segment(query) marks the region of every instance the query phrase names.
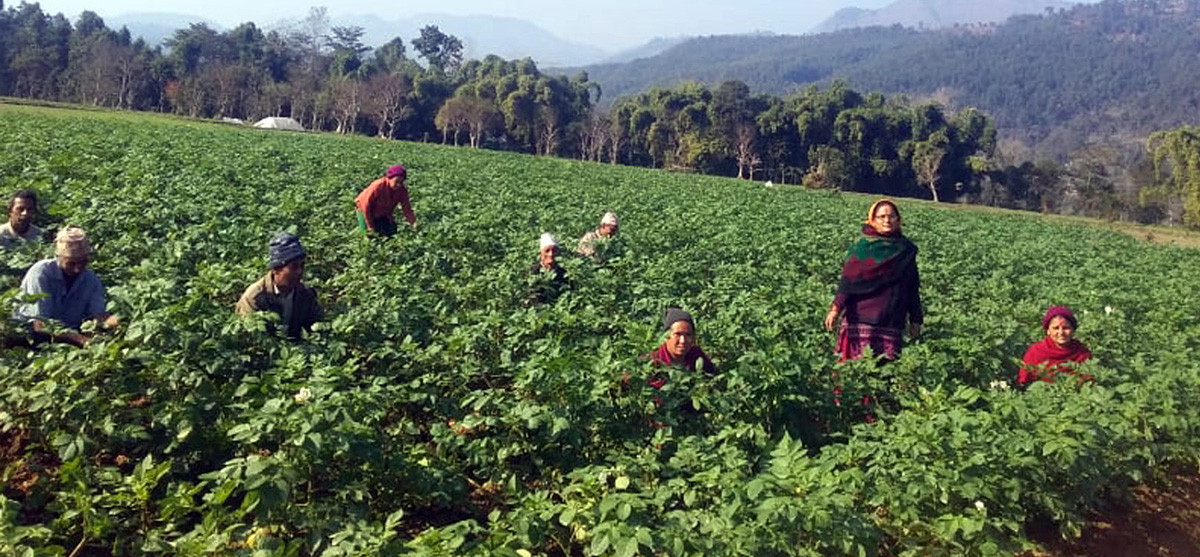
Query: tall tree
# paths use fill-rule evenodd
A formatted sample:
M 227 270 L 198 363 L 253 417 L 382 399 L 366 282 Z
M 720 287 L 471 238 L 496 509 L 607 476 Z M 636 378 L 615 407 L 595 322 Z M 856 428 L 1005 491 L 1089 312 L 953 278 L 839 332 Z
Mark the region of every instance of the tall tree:
M 378 129 L 378 136 L 382 138 L 395 138 L 396 129 L 399 122 L 410 115 L 412 108 L 409 97 L 413 91 L 413 82 L 409 75 L 380 72 L 372 76 L 365 86 L 367 90 L 365 108 L 371 115 Z
M 943 131 L 939 130 L 930 135 L 929 139 L 915 143 L 912 158 L 913 169 L 920 182 L 927 185 L 931 193 L 933 201 L 938 202 L 939 198 L 937 184 L 945 157 L 948 151 L 949 139 Z
M 1157 191 L 1159 195 L 1172 196 L 1183 200 L 1182 222 L 1191 228 L 1200 228 L 1200 128 L 1182 127 L 1171 130 L 1157 132 L 1151 135 L 1148 146 L 1159 180 Z
M 404 69 L 409 60 L 406 56 L 406 49 L 404 41 L 400 38 L 396 37 L 386 43 L 375 49 L 373 63 L 377 70 L 386 73 L 393 74 L 397 74 Z
M 426 61 L 430 68 L 440 73 L 450 73 L 458 69 L 463 59 L 463 43 L 457 37 L 443 33 L 436 25 L 427 25 L 421 29 L 419 37 L 411 41 L 413 47 Z
M 333 26 L 329 35 L 324 38 L 326 45 L 332 49 L 335 53 L 347 52 L 351 52 L 355 54 L 361 54 L 371 49 L 363 44 L 361 39 L 365 32 L 361 26 L 355 26 Z
M 449 137 L 453 136 L 453 143 L 456 147 L 459 143 L 459 136 L 463 130 L 469 127 L 465 97 L 456 96 L 446 101 L 439 110 L 435 118 L 435 124 L 441 132 L 443 137 L 442 142 L 446 143 Z

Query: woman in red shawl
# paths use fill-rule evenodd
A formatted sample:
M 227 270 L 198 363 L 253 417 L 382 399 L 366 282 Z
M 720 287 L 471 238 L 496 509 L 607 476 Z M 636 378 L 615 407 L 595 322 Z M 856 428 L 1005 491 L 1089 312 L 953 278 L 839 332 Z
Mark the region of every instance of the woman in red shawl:
M 1073 337 L 1078 321 L 1066 306 L 1052 306 L 1044 315 L 1042 323 L 1046 338 L 1029 346 L 1023 358 L 1024 365 L 1019 372 L 1018 384 L 1024 386 L 1036 380 L 1053 383 L 1055 375 L 1059 373 L 1075 374 L 1072 369 L 1073 365 L 1091 359 L 1091 354 L 1087 347 Z M 1081 373 L 1078 380 L 1087 381 L 1093 377 Z
M 666 340 L 653 352 L 647 355 L 655 366 L 678 366 L 688 371 L 696 371 L 698 367 L 706 374 L 718 374 L 718 368 L 695 342 L 695 325 L 692 316 L 687 312 L 679 308 L 671 307 L 665 314 L 663 324 L 668 335 Z M 650 377 L 649 384 L 656 389 L 661 388 L 667 381 L 666 376 L 661 374 Z
M 898 356 L 903 346 L 903 330 L 907 324 L 910 337 L 918 337 L 923 321 L 923 310 L 919 290 L 920 282 L 916 259 L 918 248 L 902 234 L 900 213 L 893 200 L 883 199 L 872 204 L 860 239 L 848 249 L 836 296 L 823 322 L 827 330 L 832 330 L 841 315 L 836 351 L 843 360 L 859 359 L 868 345 L 876 355 L 891 360 Z

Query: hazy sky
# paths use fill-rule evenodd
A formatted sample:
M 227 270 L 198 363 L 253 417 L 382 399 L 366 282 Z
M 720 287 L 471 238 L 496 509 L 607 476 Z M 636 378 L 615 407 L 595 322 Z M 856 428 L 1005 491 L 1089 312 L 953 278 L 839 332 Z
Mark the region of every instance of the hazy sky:
M 805 32 L 842 7 L 878 8 L 893 0 L 612 0 L 598 2 L 563 0 L 405 0 L 391 3 L 352 0 L 307 3 L 272 0 L 249 2 L 242 0 L 211 0 L 204 2 L 174 0 L 39 0 L 43 10 L 52 13 L 61 12 L 73 19 L 82 10 L 92 10 L 106 18 L 133 12 L 167 12 L 201 16 L 229 27 L 248 20 L 267 26 L 282 19 L 303 17 L 310 6 L 327 6 L 335 20 L 339 14 L 372 14 L 387 19 L 399 19 L 421 14 L 441 13 L 453 15 L 496 15 L 530 20 L 563 38 L 613 51 L 636 46 L 657 36 L 724 34 L 763 30 L 793 34 Z

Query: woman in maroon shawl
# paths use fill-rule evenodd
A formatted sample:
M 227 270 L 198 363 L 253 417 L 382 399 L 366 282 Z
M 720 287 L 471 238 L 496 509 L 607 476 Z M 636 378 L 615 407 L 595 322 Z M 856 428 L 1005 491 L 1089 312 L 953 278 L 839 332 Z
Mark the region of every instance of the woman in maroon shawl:
M 1091 354 L 1087 347 L 1073 337 L 1078 321 L 1066 306 L 1052 306 L 1044 315 L 1042 323 L 1046 336 L 1043 340 L 1033 344 L 1028 348 L 1023 358 L 1024 365 L 1019 372 L 1018 384 L 1024 386 L 1036 380 L 1054 383 L 1054 376 L 1059 373 L 1074 374 L 1072 365 L 1090 360 Z M 1093 379 L 1089 375 L 1081 374 L 1077 377 L 1081 382 Z
M 866 346 L 870 346 L 876 356 L 895 360 L 903 346 L 903 330 L 907 324 L 910 337 L 918 337 L 923 321 L 923 310 L 919 290 L 920 282 L 916 259 L 918 248 L 902 234 L 900 213 L 894 202 L 883 198 L 871 205 L 861 238 L 848 249 L 836 296 L 823 322 L 827 330 L 832 330 L 841 315 L 841 324 L 838 332 L 837 351 L 843 361 L 861 358 Z
M 691 314 L 679 308 L 671 307 L 666 313 L 663 320 L 664 328 L 668 335 L 666 340 L 654 351 L 647 356 L 655 366 L 678 366 L 688 371 L 696 371 L 698 367 L 706 374 L 718 374 L 718 368 L 695 342 L 695 324 Z M 666 375 L 658 374 L 650 378 L 649 384 L 657 390 L 666 384 Z

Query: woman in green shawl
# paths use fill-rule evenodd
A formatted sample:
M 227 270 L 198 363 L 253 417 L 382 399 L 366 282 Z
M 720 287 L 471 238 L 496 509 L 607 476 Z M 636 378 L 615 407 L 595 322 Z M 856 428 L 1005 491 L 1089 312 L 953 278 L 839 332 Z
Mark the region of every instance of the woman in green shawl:
M 896 359 L 903 346 L 903 330 L 907 324 L 910 337 L 917 337 L 924 319 L 919 289 L 920 280 L 916 261 L 917 247 L 901 233 L 901 217 L 894 201 L 883 199 L 872 204 L 860 238 L 847 252 L 837 293 L 824 322 L 826 329 L 832 330 L 841 315 L 836 351 L 843 360 L 858 359 L 869 345 L 874 354 L 889 359 Z

